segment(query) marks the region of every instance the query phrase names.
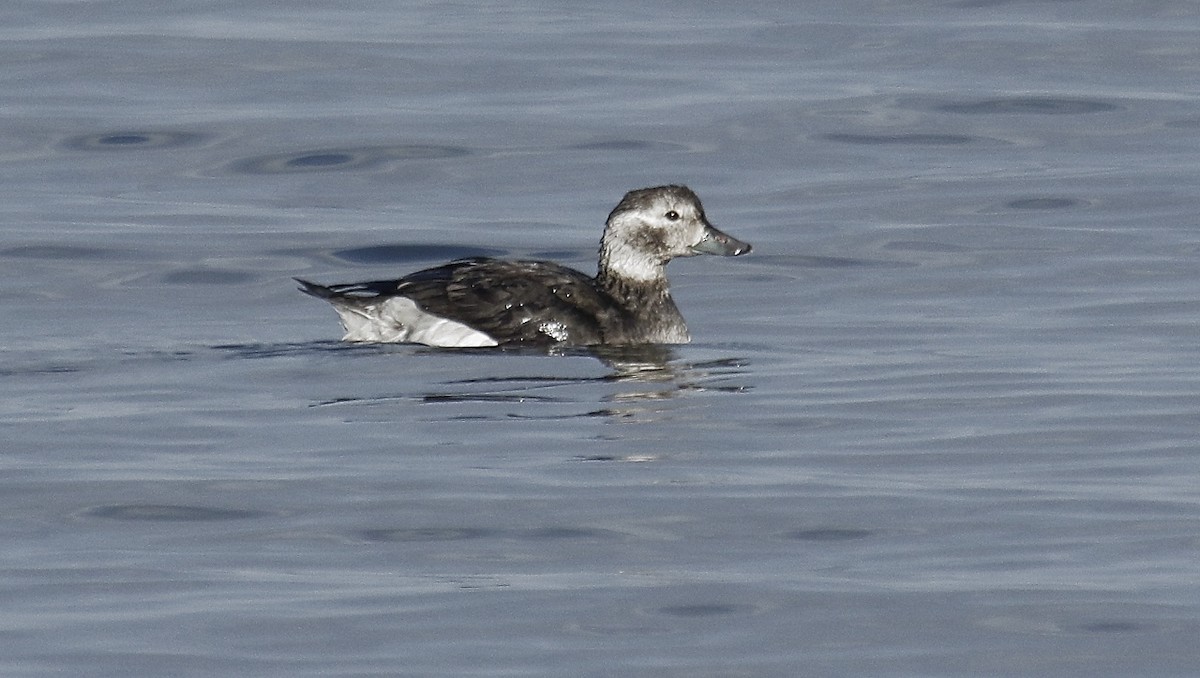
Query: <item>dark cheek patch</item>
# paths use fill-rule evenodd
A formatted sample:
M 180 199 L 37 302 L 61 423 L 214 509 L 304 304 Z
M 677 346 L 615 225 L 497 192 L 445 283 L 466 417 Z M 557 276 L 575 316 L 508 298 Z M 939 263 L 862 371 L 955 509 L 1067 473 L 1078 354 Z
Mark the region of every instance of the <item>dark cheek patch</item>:
M 667 245 L 665 233 L 657 229 L 646 228 L 639 231 L 634 241 L 637 248 L 648 252 L 652 252 L 661 256 L 666 254 L 667 250 Z

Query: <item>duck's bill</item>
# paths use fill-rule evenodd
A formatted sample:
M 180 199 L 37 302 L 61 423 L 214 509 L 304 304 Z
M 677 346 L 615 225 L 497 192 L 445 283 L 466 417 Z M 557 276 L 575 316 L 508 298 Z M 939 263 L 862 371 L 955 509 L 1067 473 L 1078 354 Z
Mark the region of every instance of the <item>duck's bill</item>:
M 750 252 L 751 244 L 738 240 L 710 225 L 705 228 L 704 235 L 700 242 L 690 247 L 694 254 L 706 254 L 724 256 L 736 256 Z

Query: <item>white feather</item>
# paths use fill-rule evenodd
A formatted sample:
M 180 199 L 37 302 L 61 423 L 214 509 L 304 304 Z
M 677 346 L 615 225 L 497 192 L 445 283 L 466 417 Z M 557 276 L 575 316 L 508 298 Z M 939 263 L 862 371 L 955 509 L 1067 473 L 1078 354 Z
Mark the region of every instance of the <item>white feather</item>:
M 499 345 L 497 341 L 488 335 L 461 323 L 428 313 L 419 308 L 411 299 L 398 296 L 388 298 L 382 302 L 361 307 L 335 306 L 346 330 L 343 341 L 374 342 L 411 342 L 440 347 L 487 347 Z

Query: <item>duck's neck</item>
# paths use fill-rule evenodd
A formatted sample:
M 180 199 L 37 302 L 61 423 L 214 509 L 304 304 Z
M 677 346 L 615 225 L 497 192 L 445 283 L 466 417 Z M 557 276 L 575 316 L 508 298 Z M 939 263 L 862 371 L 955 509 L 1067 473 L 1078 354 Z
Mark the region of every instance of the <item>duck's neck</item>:
M 645 259 L 637 260 L 638 255 L 619 251 L 613 252 L 602 246 L 598 273 L 596 279 L 598 286 L 624 309 L 628 315 L 630 322 L 628 342 L 633 343 L 687 343 L 690 338 L 684 321 L 670 294 L 664 263 Z
M 598 280 L 612 280 L 621 279 L 653 286 L 660 285 L 666 289 L 666 262 L 645 251 L 630 246 L 624 243 L 610 241 L 608 232 L 600 245 Z

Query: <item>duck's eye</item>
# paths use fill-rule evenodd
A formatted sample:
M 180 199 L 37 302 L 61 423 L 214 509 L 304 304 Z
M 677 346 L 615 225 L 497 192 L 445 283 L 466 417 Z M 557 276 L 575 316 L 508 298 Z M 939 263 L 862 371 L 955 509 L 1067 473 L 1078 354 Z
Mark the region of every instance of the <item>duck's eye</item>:
M 677 211 L 671 210 L 664 215 L 666 219 L 673 222 L 679 220 L 680 216 Z

